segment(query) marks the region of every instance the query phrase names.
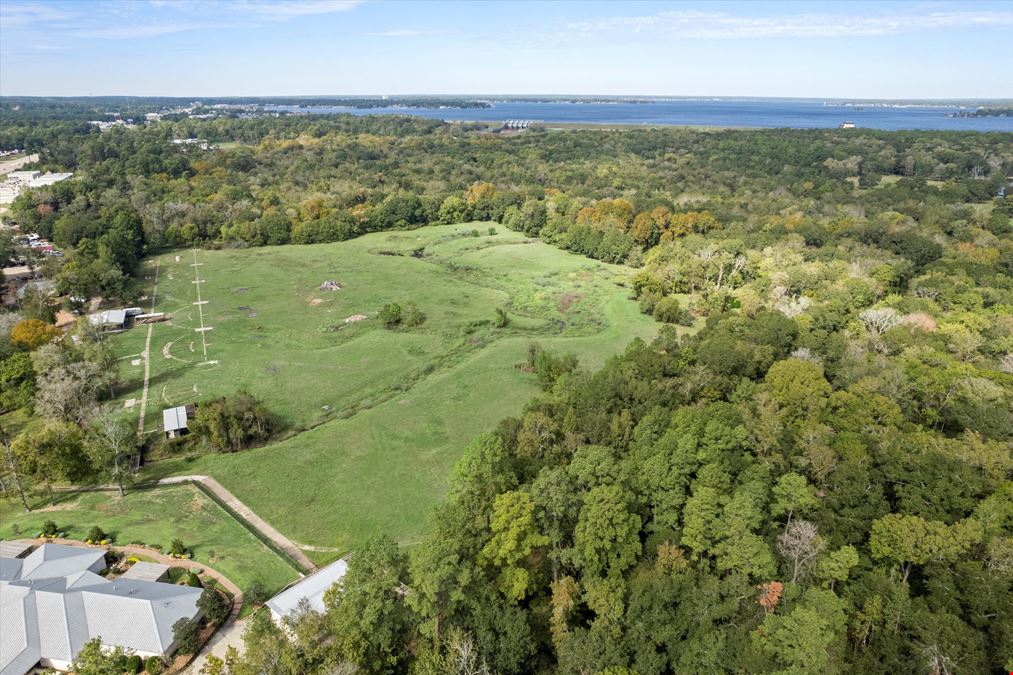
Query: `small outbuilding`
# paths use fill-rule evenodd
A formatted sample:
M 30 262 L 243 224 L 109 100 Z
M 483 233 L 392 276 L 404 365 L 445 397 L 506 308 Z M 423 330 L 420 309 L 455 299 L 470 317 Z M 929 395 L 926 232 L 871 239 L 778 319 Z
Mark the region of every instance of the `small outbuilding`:
M 166 438 L 170 439 L 180 437 L 189 433 L 188 424 L 188 406 L 176 406 L 178 407 L 163 409 L 163 430 Z
M 3 276 L 5 280 L 25 280 L 34 278 L 37 274 L 30 266 L 21 266 L 3 267 Z
M 308 608 L 314 611 L 321 612 L 325 611 L 324 594 L 342 579 L 347 571 L 347 562 L 339 559 L 333 563 L 301 579 L 266 602 L 266 606 L 270 609 L 274 621 L 280 624 L 282 619 L 299 611 L 303 600 L 308 604 Z
M 114 310 L 107 310 L 94 314 L 89 315 L 88 319 L 90 323 L 103 329 L 103 330 L 114 331 L 124 330 L 127 322 L 127 313 L 125 309 L 116 309 Z
M 169 566 L 164 564 L 154 563 L 142 561 L 138 561 L 131 566 L 127 571 L 120 576 L 121 579 L 132 579 L 141 581 L 158 582 L 166 581 L 168 578 Z

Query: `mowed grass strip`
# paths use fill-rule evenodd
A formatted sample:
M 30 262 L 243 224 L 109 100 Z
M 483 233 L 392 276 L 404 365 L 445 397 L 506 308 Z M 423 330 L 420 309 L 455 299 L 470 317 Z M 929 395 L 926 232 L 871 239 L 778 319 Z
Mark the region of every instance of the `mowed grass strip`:
M 469 441 L 507 415 L 516 414 L 538 389 L 533 376 L 516 368 L 533 340 L 556 351 L 576 353 L 587 366 L 597 367 L 637 336 L 648 338 L 657 330 L 653 320 L 641 314 L 623 284 L 633 271 L 570 254 L 497 226 L 491 236 L 488 223 L 375 234 L 336 244 L 198 252 L 208 338 L 208 358 L 220 363 L 203 366 L 194 302 L 192 251 L 161 255 L 158 310 L 174 313 L 172 323 L 154 326 L 147 431 L 157 432 L 161 408 L 245 388 L 264 400 L 290 429 L 310 429 L 272 445 L 239 453 L 163 460 L 144 469 L 147 476 L 205 473 L 214 476 L 256 512 L 298 543 L 349 550 L 371 535 L 384 531 L 408 545 L 425 534 L 429 512 L 444 495 L 450 470 Z M 391 333 L 375 317 L 384 303 L 414 301 L 429 318 L 421 328 Z M 116 338 L 127 375 L 140 341 L 136 328 Z M 140 381 L 133 375 L 119 400 L 140 399 Z M 497 306 L 507 310 L 511 324 L 499 330 L 493 326 Z M 320 283 L 338 281 L 342 290 L 319 290 Z M 352 315 L 366 315 L 367 320 L 344 323 Z
M 196 561 L 210 565 L 224 574 L 244 590 L 254 581 L 259 581 L 268 592 L 275 592 L 298 577 L 297 572 L 196 487 L 186 484 L 145 489 L 131 490 L 122 498 L 115 492 L 95 492 L 57 495 L 57 506 L 51 507 L 45 499 L 36 499 L 39 510 L 23 513 L 5 501 L 0 507 L 1 534 L 3 538 L 35 537 L 45 521 L 52 520 L 71 538 L 83 540 L 91 528 L 96 525 L 115 537 L 115 543 L 122 544 L 139 541 L 149 545 L 159 544 L 167 551 L 172 539 L 179 538 L 191 550 Z

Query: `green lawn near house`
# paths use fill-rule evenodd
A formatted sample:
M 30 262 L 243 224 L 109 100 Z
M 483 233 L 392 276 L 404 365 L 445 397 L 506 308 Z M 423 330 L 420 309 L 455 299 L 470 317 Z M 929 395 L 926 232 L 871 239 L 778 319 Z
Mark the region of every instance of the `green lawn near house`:
M 40 532 L 45 521 L 52 519 L 68 538 L 84 540 L 92 527 L 97 525 L 115 538 L 117 544 L 139 542 L 149 545 L 160 545 L 167 551 L 172 540 L 178 537 L 192 551 L 194 560 L 211 566 L 224 574 L 243 590 L 256 580 L 269 592 L 277 591 L 298 577 L 296 570 L 276 554 L 196 487 L 185 484 L 130 491 L 122 498 L 114 491 L 57 494 L 55 507 L 45 498 L 34 499 L 35 511 L 24 513 L 6 501 L 0 501 L 0 535 L 4 538 L 33 538 Z

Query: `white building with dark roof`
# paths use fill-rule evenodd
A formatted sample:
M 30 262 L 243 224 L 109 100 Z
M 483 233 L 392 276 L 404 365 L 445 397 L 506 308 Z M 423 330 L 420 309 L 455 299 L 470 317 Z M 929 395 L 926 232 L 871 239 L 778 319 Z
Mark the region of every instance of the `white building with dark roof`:
M 44 544 L 24 558 L 0 557 L 0 675 L 23 675 L 38 666 L 66 670 L 86 642 L 99 637 L 105 645 L 124 647 L 143 657 L 170 655 L 176 649 L 171 626 L 181 618 L 195 618 L 200 614 L 196 604 L 201 592 L 198 588 L 124 578 L 109 580 L 96 573 L 105 567 L 104 550 L 53 544 Z

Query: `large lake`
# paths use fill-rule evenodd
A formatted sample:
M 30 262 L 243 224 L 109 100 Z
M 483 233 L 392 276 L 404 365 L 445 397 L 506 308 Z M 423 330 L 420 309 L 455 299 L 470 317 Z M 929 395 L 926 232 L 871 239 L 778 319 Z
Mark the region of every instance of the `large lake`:
M 852 106 L 825 105 L 823 100 L 739 100 L 723 99 L 717 100 L 693 99 L 689 100 L 661 100 L 649 103 L 626 103 L 510 102 L 496 103 L 493 108 L 455 109 L 430 109 L 398 107 L 363 109 L 322 106 L 304 108 L 277 105 L 275 109 L 318 113 L 387 114 L 409 114 L 433 119 L 481 121 L 531 120 L 549 123 L 571 123 L 716 126 L 721 127 L 804 128 L 832 128 L 851 120 L 859 127 L 887 130 L 915 129 L 944 130 L 1013 131 L 1013 117 L 989 117 L 971 118 L 947 117 L 948 113 L 960 111 L 958 107 L 875 107 L 867 105 L 861 110 Z

